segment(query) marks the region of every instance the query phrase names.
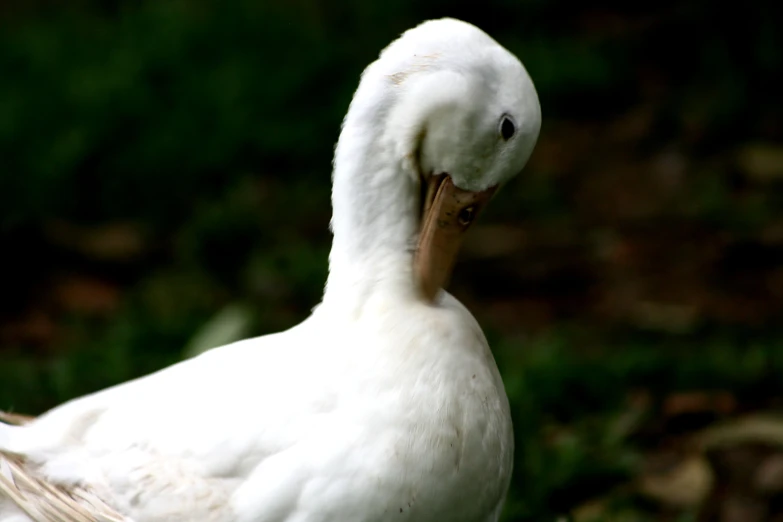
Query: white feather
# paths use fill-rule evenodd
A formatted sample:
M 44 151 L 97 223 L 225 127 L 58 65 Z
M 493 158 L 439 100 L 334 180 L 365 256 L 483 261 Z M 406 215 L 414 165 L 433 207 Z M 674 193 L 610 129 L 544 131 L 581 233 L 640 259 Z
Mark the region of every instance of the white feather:
M 307 320 L 287 332 L 250 339 L 215 349 L 151 375 L 64 404 L 21 428 L 0 427 L 0 447 L 22 454 L 53 482 L 88 486 L 112 506 L 137 521 L 233 521 L 242 522 L 393 521 L 485 522 L 497 520 L 510 479 L 513 443 L 508 404 L 499 373 L 485 339 L 471 313 L 444 291 L 434 305 L 421 302 L 414 285 L 411 248 L 418 230 L 418 177 L 433 172 L 448 172 L 459 187 L 477 190 L 505 181 L 522 169 L 535 144 L 541 120 L 534 87 L 519 61 L 477 28 L 460 21 L 445 19 L 421 24 L 388 47 L 365 71 L 346 118 L 335 154 L 332 222 L 334 240 L 324 301 Z M 507 113 L 517 124 L 517 136 L 506 144 L 498 138 L 498 122 Z M 0 503 L 0 522 L 20 521 L 19 513 Z

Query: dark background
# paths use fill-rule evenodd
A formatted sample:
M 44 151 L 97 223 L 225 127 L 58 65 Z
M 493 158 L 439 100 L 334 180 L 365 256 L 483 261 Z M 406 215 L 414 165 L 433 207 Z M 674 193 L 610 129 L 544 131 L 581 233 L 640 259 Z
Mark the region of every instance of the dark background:
M 428 18 L 450 15 L 477 24 L 523 60 L 539 91 L 544 120 L 539 144 L 525 172 L 496 197 L 464 248 L 450 289 L 477 315 L 493 346 L 514 408 L 518 458 L 505 521 L 544 521 L 566 514 L 577 520 L 783 520 L 783 423 L 774 415 L 783 397 L 783 152 L 781 7 L 776 3 L 665 2 L 470 1 L 320 2 L 313 0 L 225 1 L 17 1 L 0 4 L 0 408 L 36 414 L 62 401 L 160 368 L 197 351 L 238 338 L 281 330 L 300 321 L 319 300 L 327 269 L 330 161 L 339 126 L 362 69 L 400 32 Z

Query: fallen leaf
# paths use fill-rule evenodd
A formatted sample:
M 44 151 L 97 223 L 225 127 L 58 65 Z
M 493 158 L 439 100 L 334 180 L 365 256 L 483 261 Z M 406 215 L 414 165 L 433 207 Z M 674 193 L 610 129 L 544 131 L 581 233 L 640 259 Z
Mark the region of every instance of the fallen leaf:
M 764 460 L 757 471 L 755 479 L 755 484 L 756 489 L 765 494 L 780 494 L 783 490 L 783 453 L 777 453 Z
M 682 508 L 698 506 L 708 494 L 712 487 L 713 479 L 713 473 L 706 459 L 699 455 L 690 455 L 672 466 L 645 473 L 639 478 L 639 491 L 644 495 L 668 506 Z
M 750 144 L 744 146 L 738 151 L 736 159 L 739 170 L 752 179 L 759 182 L 768 182 L 783 179 L 783 147 L 778 145 L 766 144 Z
M 783 416 L 768 414 L 756 414 L 725 422 L 711 427 L 703 432 L 700 437 L 700 443 L 704 449 L 708 450 L 720 447 L 750 443 L 757 443 L 783 447 Z
M 663 403 L 662 408 L 663 414 L 667 416 L 677 416 L 679 415 L 706 412 L 717 413 L 724 415 L 728 414 L 734 411 L 736 407 L 736 399 L 730 392 L 716 392 L 694 391 L 692 392 L 684 392 L 672 394 L 666 397 Z
M 47 224 L 45 231 L 48 239 L 53 243 L 80 253 L 90 258 L 109 261 L 123 261 L 136 258 L 144 253 L 145 243 L 143 235 L 138 225 L 131 223 L 113 223 L 91 227 L 85 227 L 62 221 L 56 221 Z
M 53 290 L 56 301 L 64 309 L 71 312 L 102 314 L 107 314 L 116 310 L 120 300 L 120 291 L 116 285 L 100 279 L 82 276 L 71 276 L 62 279 L 54 284 Z

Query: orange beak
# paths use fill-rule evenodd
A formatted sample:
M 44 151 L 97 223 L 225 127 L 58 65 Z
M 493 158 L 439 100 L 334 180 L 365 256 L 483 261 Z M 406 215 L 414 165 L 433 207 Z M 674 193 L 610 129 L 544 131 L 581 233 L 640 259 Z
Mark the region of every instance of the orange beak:
M 448 283 L 464 234 L 483 207 L 491 198 L 498 186 L 494 186 L 480 192 L 473 192 L 457 188 L 447 174 L 433 176 L 427 181 L 426 192 L 423 208 L 422 223 L 416 254 L 414 260 L 414 272 L 418 278 L 424 298 L 429 302 L 433 302 L 440 289 Z

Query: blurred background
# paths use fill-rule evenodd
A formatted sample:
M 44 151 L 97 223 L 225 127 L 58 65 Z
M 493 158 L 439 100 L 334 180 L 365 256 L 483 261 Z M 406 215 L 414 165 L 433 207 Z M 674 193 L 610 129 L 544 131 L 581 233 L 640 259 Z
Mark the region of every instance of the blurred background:
M 405 0 L 394 2 L 292 0 L 230 1 L 4 0 L 0 6 L 0 409 L 36 414 L 70 398 L 144 374 L 219 344 L 290 327 L 304 318 L 319 300 L 327 269 L 330 162 L 339 127 L 362 69 L 399 33 L 427 18 L 449 15 L 476 23 L 523 60 L 539 91 L 544 120 L 539 144 L 525 172 L 499 194 L 470 235 L 450 288 L 480 320 L 495 351 L 513 407 L 517 442 L 516 470 L 504 521 L 590 520 L 743 521 L 783 520 L 783 421 L 776 415 L 783 401 L 783 107 L 781 6 L 775 2 L 716 3 L 703 0 L 621 2 Z

